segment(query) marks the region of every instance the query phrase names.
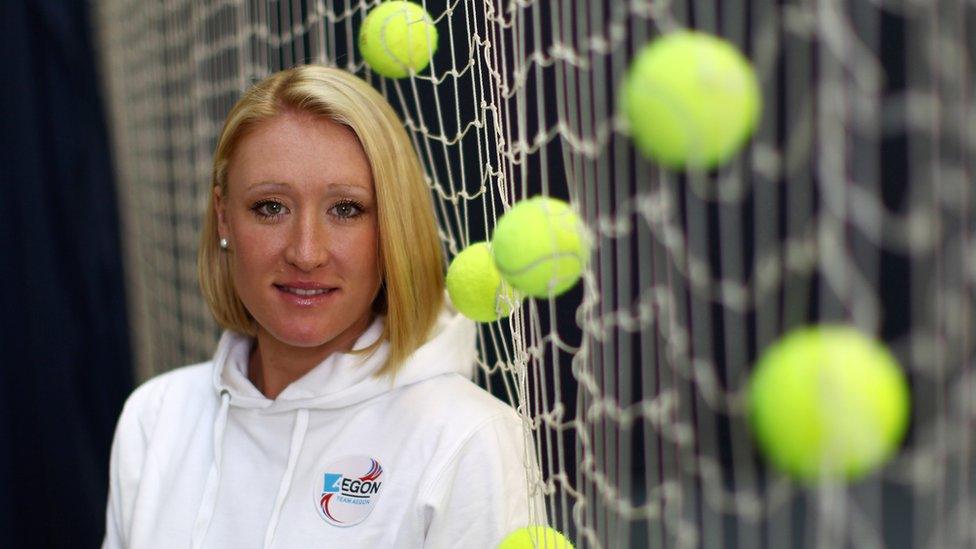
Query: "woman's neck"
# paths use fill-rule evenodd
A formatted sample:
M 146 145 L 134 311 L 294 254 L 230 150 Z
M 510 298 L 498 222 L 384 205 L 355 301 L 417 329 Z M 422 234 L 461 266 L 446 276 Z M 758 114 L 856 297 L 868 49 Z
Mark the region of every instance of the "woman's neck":
M 280 341 L 263 329 L 259 328 L 255 344 L 251 349 L 248 366 L 248 377 L 252 384 L 266 397 L 273 400 L 289 385 L 303 376 L 334 353 L 350 351 L 359 337 L 370 325 L 372 318 L 368 316 L 358 321 L 336 337 L 322 345 L 313 347 L 300 347 L 289 345 Z

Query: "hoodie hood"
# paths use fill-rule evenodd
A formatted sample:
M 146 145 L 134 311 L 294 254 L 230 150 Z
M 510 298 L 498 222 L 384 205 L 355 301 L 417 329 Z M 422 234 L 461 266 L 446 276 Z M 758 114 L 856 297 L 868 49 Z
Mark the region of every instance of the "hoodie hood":
M 323 410 L 340 408 L 356 404 L 394 389 L 447 373 L 457 373 L 469 379 L 473 376 L 476 357 L 475 341 L 476 331 L 474 322 L 458 313 L 449 305 L 444 306 L 427 340 L 401 366 L 395 377 L 373 375 L 382 367 L 389 353 L 389 342 L 384 342 L 369 356 L 346 353 L 335 353 L 284 389 L 275 400 L 268 399 L 254 387 L 247 376 L 248 357 L 255 339 L 233 331 L 225 331 L 220 340 L 214 358 L 213 383 L 217 394 L 229 396 L 231 406 L 261 409 L 271 413 L 293 411 L 297 409 Z M 353 349 L 365 348 L 382 336 L 385 318 L 379 315 L 354 344 Z

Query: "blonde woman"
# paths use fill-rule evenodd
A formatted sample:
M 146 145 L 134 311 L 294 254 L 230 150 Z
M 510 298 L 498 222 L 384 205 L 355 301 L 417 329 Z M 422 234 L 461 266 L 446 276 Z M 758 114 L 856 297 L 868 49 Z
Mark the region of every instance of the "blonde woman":
M 203 293 L 224 332 L 212 361 L 175 370 L 149 381 L 131 395 L 120 418 L 113 446 L 105 547 L 343 547 L 494 547 L 508 532 L 524 525 L 543 508 L 536 497 L 531 504 L 526 481 L 527 452 L 522 428 L 514 411 L 469 381 L 475 363 L 475 326 L 445 303 L 442 262 L 432 205 L 420 164 L 398 117 L 382 96 L 357 77 L 333 68 L 304 66 L 274 74 L 247 91 L 228 116 L 215 152 L 211 194 L 200 245 L 199 272 Z

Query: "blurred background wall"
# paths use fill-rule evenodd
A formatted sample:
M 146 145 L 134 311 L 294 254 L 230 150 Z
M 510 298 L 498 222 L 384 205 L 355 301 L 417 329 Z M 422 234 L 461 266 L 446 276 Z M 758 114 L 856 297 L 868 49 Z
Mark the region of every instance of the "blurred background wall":
M 0 225 L 0 311 L 0 475 L 0 545 L 7 547 L 93 547 L 99 545 L 103 532 L 109 450 L 116 419 L 131 388 L 133 376 L 121 258 L 117 203 L 87 3 L 73 0 L 4 0 L 0 5 L 0 56 L 6 67 L 0 91 L 0 117 L 2 121 Z

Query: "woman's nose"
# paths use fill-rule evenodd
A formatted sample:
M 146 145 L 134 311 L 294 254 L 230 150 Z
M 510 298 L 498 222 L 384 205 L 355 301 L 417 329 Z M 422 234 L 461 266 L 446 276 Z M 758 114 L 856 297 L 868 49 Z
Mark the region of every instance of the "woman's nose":
M 311 271 L 326 264 L 329 258 L 328 245 L 328 234 L 321 219 L 313 215 L 304 215 L 295 224 L 291 233 L 289 242 L 285 255 L 286 261 L 302 271 Z

